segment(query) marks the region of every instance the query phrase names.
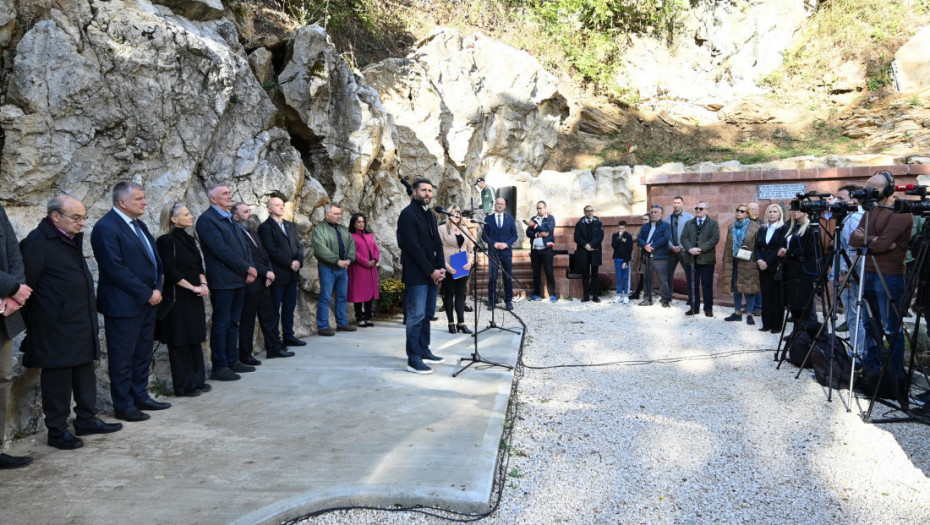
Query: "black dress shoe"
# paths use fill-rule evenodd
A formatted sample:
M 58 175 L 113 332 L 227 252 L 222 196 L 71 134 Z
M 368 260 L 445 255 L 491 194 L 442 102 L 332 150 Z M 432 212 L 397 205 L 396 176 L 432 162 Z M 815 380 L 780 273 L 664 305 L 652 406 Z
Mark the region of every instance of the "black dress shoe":
M 268 359 L 279 358 L 293 357 L 296 353 L 282 349 L 276 352 L 266 352 L 266 356 Z
M 306 342 L 295 338 L 290 337 L 286 337 L 284 341 L 285 346 L 306 346 L 307 344 Z
M 697 314 L 698 312 L 698 310 L 691 309 L 691 310 L 686 311 L 685 314 L 687 316 L 693 316 Z
M 52 431 L 48 431 L 48 438 L 47 442 L 49 446 L 63 450 L 70 450 L 79 448 L 83 446 L 84 442 L 80 439 L 76 437 L 69 431 L 66 429 L 60 432 Z
M 33 457 L 23 456 L 18 457 L 0 453 L 0 469 L 13 469 L 23 467 L 28 465 L 33 462 Z
M 704 310 L 706 311 L 704 313 L 706 317 L 713 317 L 713 311 L 711 310 Z
M 189 392 L 183 392 L 175 391 L 175 397 L 195 397 L 200 396 L 203 392 L 199 389 L 195 389 Z
M 235 381 L 241 379 L 241 376 L 235 373 L 229 368 L 221 368 L 219 369 L 215 368 L 211 371 L 210 378 L 211 380 L 224 381 Z
M 473 308 L 469 305 L 466 304 L 464 307 L 464 311 L 467 312 L 473 312 Z
M 590 298 L 587 296 L 583 296 L 583 299 L 582 297 L 581 302 L 586 302 L 590 301 Z
M 75 431 L 74 434 L 78 436 L 93 434 L 104 434 L 116 432 L 122 429 L 123 425 L 119 423 L 106 423 L 98 418 L 94 418 L 91 420 L 86 422 L 82 421 L 75 421 L 74 426 Z
M 247 365 L 237 361 L 229 367 L 232 372 L 239 373 L 244 373 L 253 372 L 256 370 L 255 367 Z
M 151 416 L 133 407 L 125 411 L 114 411 L 114 417 L 121 420 L 133 422 L 144 421 L 150 419 Z
M 254 366 L 256 366 L 261 365 L 261 361 L 257 360 L 254 356 L 250 355 L 244 359 L 240 359 L 241 362 L 247 365 Z
M 163 410 L 167 409 L 171 407 L 170 403 L 163 402 L 159 402 L 149 398 L 140 402 L 135 402 L 135 408 L 139 410 L 148 410 L 150 411 Z
M 206 383 L 201 386 L 197 388 L 203 393 L 211 392 L 212 388 L 213 387 L 209 384 Z
M 597 297 L 596 295 L 592 297 L 592 301 L 596 303 L 600 303 L 601 301 L 601 300 L 598 295 Z

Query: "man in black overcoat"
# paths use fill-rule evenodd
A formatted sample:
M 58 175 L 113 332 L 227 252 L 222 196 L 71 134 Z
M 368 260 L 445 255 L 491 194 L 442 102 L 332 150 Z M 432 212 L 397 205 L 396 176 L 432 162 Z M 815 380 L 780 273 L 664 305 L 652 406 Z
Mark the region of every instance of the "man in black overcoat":
M 71 411 L 72 391 L 74 396 L 76 418 L 74 422 L 75 434 L 80 435 L 115 432 L 122 428 L 121 423 L 107 424 L 96 417 L 96 382 L 94 361 L 100 359 L 99 330 L 93 277 L 84 258 L 82 230 L 85 224 L 85 208 L 79 200 L 65 195 L 53 198 L 47 205 L 47 215 L 20 244 L 24 260 L 26 282 L 34 291 L 23 311 L 28 332 L 21 346 L 24 367 L 42 368 L 40 379 L 43 411 L 48 432 L 48 445 L 61 449 L 73 449 L 83 446 L 83 442 L 68 430 L 67 419 Z
M 602 250 L 601 246 L 604 236 L 604 230 L 601 221 L 595 216 L 593 207 L 589 205 L 584 207 L 584 217 L 575 225 L 574 234 L 576 264 L 582 271 L 583 294 L 582 303 L 590 300 L 600 302 L 598 295 L 598 268 L 602 262 Z

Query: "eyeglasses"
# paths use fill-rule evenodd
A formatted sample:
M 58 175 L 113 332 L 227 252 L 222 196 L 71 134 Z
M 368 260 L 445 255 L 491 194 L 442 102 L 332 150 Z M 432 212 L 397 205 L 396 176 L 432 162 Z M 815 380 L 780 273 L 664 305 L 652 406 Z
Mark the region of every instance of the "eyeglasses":
M 700 211 L 705 209 L 705 207 L 696 207 L 694 208 L 696 211 Z
M 736 213 L 746 213 L 748 212 L 744 209 L 738 209 L 737 208 Z
M 88 216 L 84 215 L 66 215 L 60 212 L 58 212 L 60 216 L 65 217 L 75 222 L 85 222 L 88 220 Z
M 592 213 L 595 211 L 592 209 L 588 209 L 584 210 L 584 213 Z

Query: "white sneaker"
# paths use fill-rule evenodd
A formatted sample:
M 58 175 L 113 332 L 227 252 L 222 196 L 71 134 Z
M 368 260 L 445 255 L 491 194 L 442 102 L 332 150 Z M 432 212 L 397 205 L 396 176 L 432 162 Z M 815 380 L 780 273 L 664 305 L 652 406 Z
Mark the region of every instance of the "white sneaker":
M 622 302 L 622 296 L 617 296 L 614 301 L 614 304 L 618 304 Z
M 623 304 L 629 304 L 629 298 L 628 296 L 624 296 L 623 299 Z

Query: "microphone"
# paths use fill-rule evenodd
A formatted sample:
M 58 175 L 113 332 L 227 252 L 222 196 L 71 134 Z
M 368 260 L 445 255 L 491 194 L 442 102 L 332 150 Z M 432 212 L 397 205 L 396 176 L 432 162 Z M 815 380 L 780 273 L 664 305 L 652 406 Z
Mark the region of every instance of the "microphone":
M 911 191 L 917 188 L 918 186 L 919 185 L 911 184 L 905 184 L 903 185 L 898 185 L 894 186 L 895 191 L 898 192 L 902 192 Z
M 432 208 L 432 211 L 438 214 L 442 214 L 451 217 L 457 218 L 464 222 L 469 222 L 473 224 L 484 224 L 484 222 L 471 219 L 465 218 L 453 213 L 446 210 L 440 206 L 436 206 Z

